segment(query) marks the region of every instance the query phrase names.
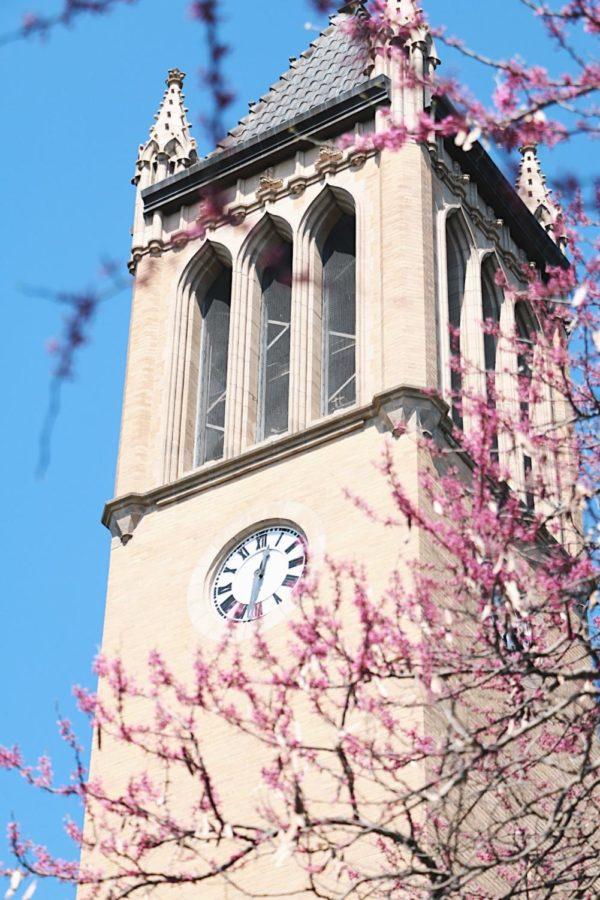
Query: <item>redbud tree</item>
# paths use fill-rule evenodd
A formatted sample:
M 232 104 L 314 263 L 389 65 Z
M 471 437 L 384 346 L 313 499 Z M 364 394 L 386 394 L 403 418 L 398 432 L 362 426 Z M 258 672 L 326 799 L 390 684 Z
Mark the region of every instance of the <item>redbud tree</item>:
M 253 873 L 266 865 L 289 873 L 290 896 L 395 898 L 596 897 L 600 892 L 600 755 L 598 751 L 597 551 L 598 285 L 596 198 L 573 177 L 563 188 L 553 234 L 570 260 L 563 266 L 524 270 L 518 285 L 496 272 L 495 285 L 511 303 L 526 305 L 533 328 L 506 334 L 496 319 L 482 314 L 481 328 L 502 367 L 480 371 L 461 356 L 451 334 L 452 395 L 430 398 L 445 425 L 444 438 L 420 429 L 408 435 L 403 421 L 383 443 L 376 471 L 348 489 L 348 502 L 395 536 L 408 561 L 375 593 L 359 561 L 328 558 L 310 567 L 297 592 L 294 613 L 274 637 L 258 626 L 245 643 L 228 631 L 216 646 L 204 641 L 186 678 L 177 674 L 161 653 L 150 652 L 145 672 L 129 672 L 124 659 L 100 657 L 95 661 L 99 691 L 74 690 L 98 745 L 121 748 L 132 766 L 119 788 L 89 775 L 72 724 L 61 718 L 60 732 L 75 762 L 70 780 L 58 782 L 47 757 L 28 765 L 17 747 L 0 749 L 0 766 L 21 775 L 35 791 L 81 800 L 86 827 L 66 822 L 75 846 L 72 860 L 60 860 L 11 821 L 8 831 L 15 860 L 6 866 L 10 896 L 33 890 L 34 879 L 52 878 L 80 886 L 80 896 L 115 900 L 172 888 L 281 898 L 281 891 L 253 893 Z M 397 56 L 399 76 L 410 87 L 421 79 L 435 101 L 412 122 L 393 121 L 369 139 L 371 149 L 392 153 L 409 141 L 431 143 L 440 135 L 468 148 L 483 139 L 510 150 L 524 145 L 553 146 L 579 135 L 594 137 L 599 68 L 582 49 L 600 28 L 598 4 L 577 0 L 559 6 L 520 0 L 542 24 L 566 72 L 517 59 L 493 59 L 427 22 L 413 5 L 409 17 L 376 0 L 351 27 L 373 56 Z M 405 45 L 416 29 L 428 29 L 437 39 L 496 72 L 496 90 L 487 107 L 473 98 L 459 83 L 411 68 Z M 192 15 L 205 29 L 210 62 L 204 76 L 213 93 L 212 136 L 217 139 L 232 96 L 222 71 L 226 50 L 220 39 L 220 3 L 208 0 L 192 4 Z M 230 736 L 231 746 L 259 762 L 255 801 L 233 806 L 210 750 L 213 727 Z M 406 489 L 395 459 L 395 444 L 410 437 L 420 460 L 419 500 Z M 201 240 L 215 217 L 229 215 L 223 200 L 215 194 L 182 240 Z M 510 464 L 526 447 L 537 462 L 520 484 Z M 370 501 L 369 482 L 384 479 L 391 502 L 384 512 Z M 68 4 L 72 15 L 112 4 Z M 436 112 L 435 97 L 450 98 L 453 112 Z M 23 26 L 23 37 L 43 27 L 37 18 Z M 428 551 L 411 557 L 416 542 Z

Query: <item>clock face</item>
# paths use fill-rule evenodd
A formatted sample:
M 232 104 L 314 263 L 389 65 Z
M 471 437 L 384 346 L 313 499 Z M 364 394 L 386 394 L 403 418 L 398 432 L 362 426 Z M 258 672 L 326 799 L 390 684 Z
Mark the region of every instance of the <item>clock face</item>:
M 260 619 L 290 602 L 306 566 L 306 546 L 304 537 L 292 527 L 275 525 L 257 530 L 242 541 L 230 552 L 220 566 L 214 579 L 212 590 L 212 597 L 215 608 L 222 619 L 240 623 L 248 623 Z

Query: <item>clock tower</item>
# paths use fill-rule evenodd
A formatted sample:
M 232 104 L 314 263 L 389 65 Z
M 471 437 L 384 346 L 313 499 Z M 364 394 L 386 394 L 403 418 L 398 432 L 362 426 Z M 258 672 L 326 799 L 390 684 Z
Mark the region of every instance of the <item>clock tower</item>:
M 518 313 L 498 292 L 493 275 L 500 268 L 509 280 L 519 281 L 523 264 L 560 264 L 563 256 L 552 235 L 552 204 L 546 201 L 544 222 L 508 183 L 479 143 L 468 150 L 447 139 L 426 143 L 409 140 L 396 152 L 377 139 L 393 120 L 411 123 L 432 101 L 422 83 L 401 86 L 394 60 L 372 55 L 348 26 L 366 13 L 361 2 L 345 3 L 324 30 L 208 157 L 200 158 L 186 118 L 182 71 L 169 71 L 164 96 L 147 142 L 140 149 L 135 176 L 136 202 L 131 263 L 134 287 L 122 427 L 115 496 L 106 506 L 103 520 L 113 535 L 103 648 L 107 655 L 118 653 L 132 670 L 142 669 L 150 651 L 157 648 L 183 676 L 189 670 L 197 642 L 214 641 L 231 622 L 243 634 L 261 620 L 274 636 L 294 609 L 294 588 L 311 559 L 317 567 L 324 554 L 363 562 L 373 591 L 383 590 L 391 572 L 400 564 L 398 535 L 368 521 L 346 498 L 347 489 L 363 494 L 376 509 L 392 510 L 387 488 L 375 467 L 388 439 L 406 487 L 418 497 L 422 453 L 415 437 L 424 430 L 441 442 L 450 440 L 452 409 L 433 394 L 449 397 L 452 387 L 448 326 L 458 324 L 465 333 L 460 350 L 486 367 L 482 309 L 493 300 L 502 327 L 512 328 Z M 430 33 L 419 26 L 405 43 L 405 54 L 418 75 L 429 75 L 439 63 Z M 109 744 L 93 751 L 92 774 L 117 781 L 127 772 L 128 760 Z M 213 752 L 241 804 L 252 801 L 244 779 L 227 773 L 236 748 L 216 730 Z M 515 489 L 525 491 L 528 468 L 537 464 L 523 449 L 509 447 L 500 437 L 499 452 L 511 467 Z M 409 535 L 401 551 L 407 561 L 423 551 Z M 415 13 L 411 0 L 389 0 L 407 19 Z M 272 875 L 255 877 L 254 890 L 274 889 Z M 207 888 L 202 897 L 236 896 Z M 219 210 L 207 221 L 209 205 Z

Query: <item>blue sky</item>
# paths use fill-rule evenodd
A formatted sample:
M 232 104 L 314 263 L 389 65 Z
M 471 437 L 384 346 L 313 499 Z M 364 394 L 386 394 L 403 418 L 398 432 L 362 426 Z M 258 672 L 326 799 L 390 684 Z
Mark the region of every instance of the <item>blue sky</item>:
M 20 743 L 29 758 L 59 749 L 55 734 L 56 706 L 71 713 L 70 685 L 90 682 L 89 668 L 100 641 L 110 538 L 99 522 L 103 503 L 112 496 L 128 329 L 129 297 L 125 292 L 100 309 L 90 344 L 79 357 L 75 381 L 65 387 L 49 471 L 42 481 L 35 476 L 39 432 L 45 407 L 52 362 L 44 350 L 46 341 L 60 331 L 62 310 L 48 301 L 22 292 L 23 284 L 75 291 L 96 283 L 101 259 L 127 260 L 134 195 L 130 183 L 139 142 L 145 140 L 161 96 L 166 69 L 177 66 L 188 72 L 187 97 L 195 121 L 207 100 L 196 73 L 203 60 L 202 32 L 187 16 L 187 0 L 142 0 L 107 17 L 81 19 L 70 31 L 56 31 L 47 42 L 32 41 L 0 48 L 4 132 L 1 300 L 3 324 L 1 365 L 4 417 L 2 459 L 3 626 L 0 630 L 0 744 Z M 226 0 L 226 38 L 233 47 L 227 73 L 238 97 L 231 121 L 246 113 L 248 99 L 257 98 L 312 38 L 304 26 L 307 20 L 322 24 L 304 0 Z M 548 45 L 517 0 L 485 0 L 473 16 L 474 0 L 428 0 L 425 10 L 486 52 L 508 55 L 518 51 L 539 61 L 548 61 Z M 71 848 L 60 832 L 63 810 L 55 800 L 47 802 L 11 777 L 0 772 L 0 859 L 8 860 L 2 841 L 3 824 L 14 810 L 32 836 L 67 854 Z M 58 0 L 2 0 L 0 34 L 12 31 L 26 10 L 49 14 L 61 7 Z M 546 158 L 548 173 L 590 169 L 593 160 L 571 147 Z M 490 75 L 468 65 L 465 75 L 480 96 L 490 91 Z M 47 898 L 73 897 L 72 889 L 44 884 L 36 896 Z M 458 64 L 440 47 L 448 73 Z

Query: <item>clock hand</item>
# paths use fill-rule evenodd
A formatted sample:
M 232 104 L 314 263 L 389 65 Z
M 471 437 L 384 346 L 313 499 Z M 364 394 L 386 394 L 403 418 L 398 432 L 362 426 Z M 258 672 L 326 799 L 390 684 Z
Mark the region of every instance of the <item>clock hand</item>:
M 270 548 L 266 548 L 259 570 L 259 577 L 262 579 L 264 576 L 266 565 L 269 559 L 270 555 Z
M 247 618 L 251 619 L 262 584 L 266 567 L 270 554 L 270 548 L 267 548 L 264 554 L 259 568 L 255 571 L 250 600 L 247 610 Z

